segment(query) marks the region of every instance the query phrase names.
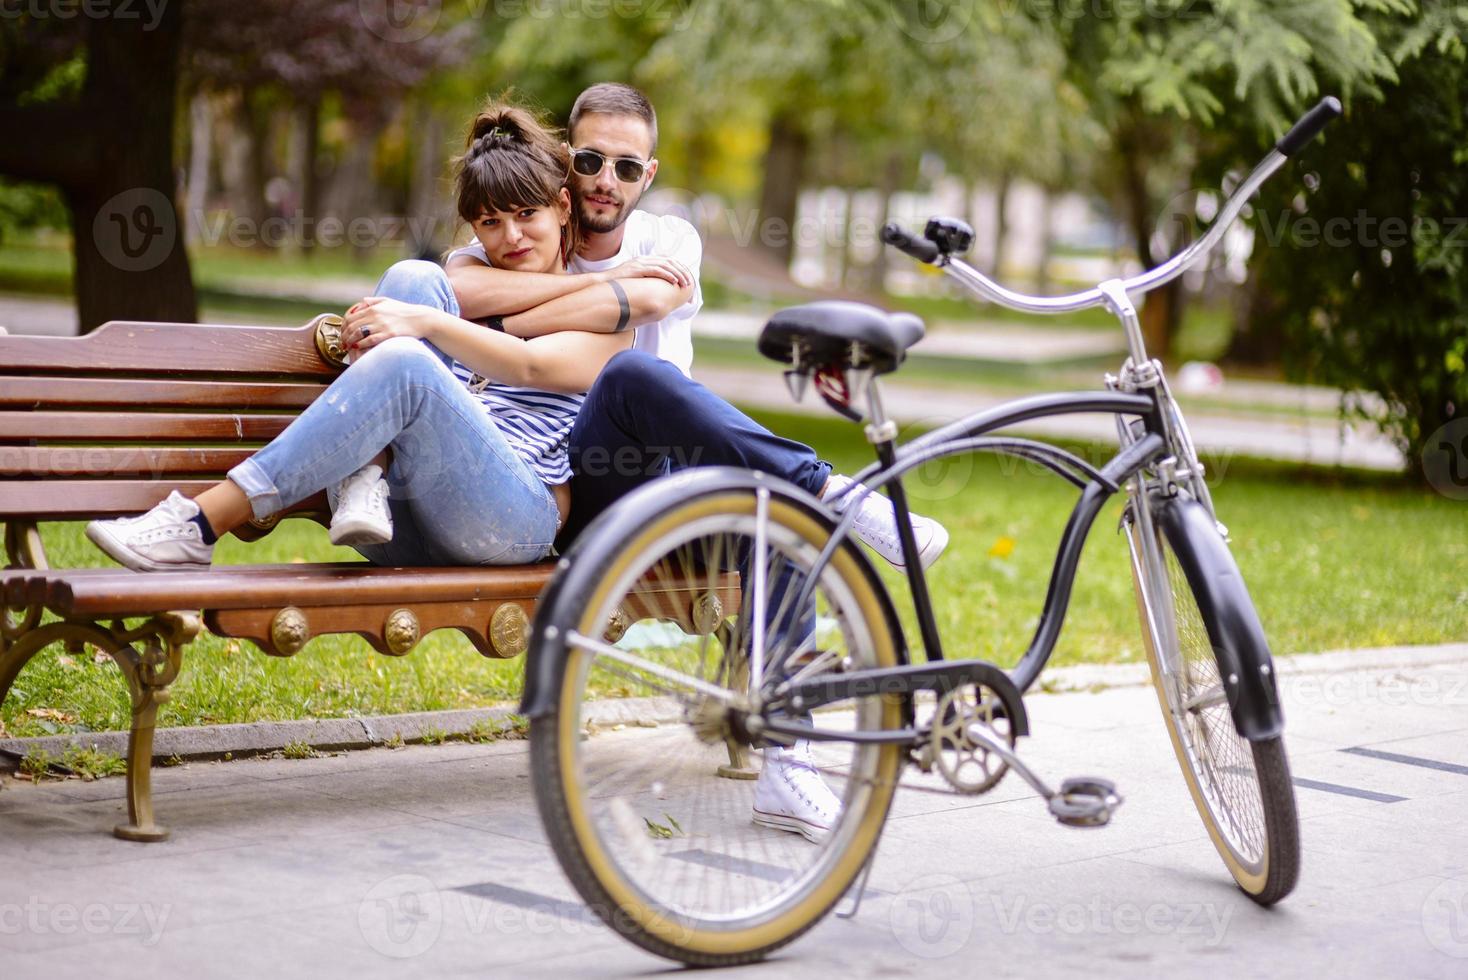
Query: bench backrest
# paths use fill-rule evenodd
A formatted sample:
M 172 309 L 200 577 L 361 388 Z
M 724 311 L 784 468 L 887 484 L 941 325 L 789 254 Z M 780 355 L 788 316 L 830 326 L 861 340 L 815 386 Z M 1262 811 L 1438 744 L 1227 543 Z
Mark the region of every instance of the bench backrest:
M 176 489 L 189 496 L 201 492 L 283 430 L 341 371 L 340 317 L 324 315 L 299 328 L 124 322 L 111 322 L 80 338 L 0 336 L 0 520 L 77 520 L 143 512 Z M 317 517 L 319 500 L 297 508 Z

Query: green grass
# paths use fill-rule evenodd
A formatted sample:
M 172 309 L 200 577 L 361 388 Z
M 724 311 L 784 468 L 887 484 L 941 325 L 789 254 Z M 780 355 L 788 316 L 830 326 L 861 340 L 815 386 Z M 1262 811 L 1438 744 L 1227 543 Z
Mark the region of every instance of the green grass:
M 1234 549 L 1277 655 L 1354 647 L 1460 641 L 1468 634 L 1468 538 L 1464 506 L 1388 477 L 1237 460 L 1210 460 L 1220 517 L 1231 527 Z M 171 699 L 160 711 L 159 725 L 171 726 L 498 706 L 514 702 L 521 690 L 523 663 L 482 658 L 455 632 L 438 632 L 405 658 L 383 658 L 355 637 L 321 637 L 292 659 L 273 659 L 238 641 L 205 635 L 189 648 Z M 946 523 L 954 538 L 948 553 L 929 575 L 949 656 L 980 656 L 1011 664 L 1034 631 L 1059 536 L 1075 495 L 1065 485 L 1011 461 L 982 458 L 950 463 L 946 472 L 920 472 L 908 483 L 915 508 Z M 0 715 L 10 736 L 22 736 L 127 728 L 130 710 L 121 677 L 105 658 L 61 655 L 59 648 L 42 653 L 20 676 Z M 1101 515 L 1084 552 L 1069 615 L 1055 655 L 1057 664 L 1125 662 L 1143 658 L 1124 542 L 1115 532 L 1120 503 L 1114 500 Z M 347 560 L 353 553 L 329 545 L 323 528 L 292 520 L 255 545 L 226 538 L 217 555 L 225 563 Z M 856 472 L 870 456 L 857 427 L 823 417 L 760 415 L 775 431 L 815 446 L 843 472 Z M 106 561 L 83 539 L 79 525 L 45 525 L 43 532 L 54 567 L 91 567 Z M 884 570 L 912 636 L 912 617 L 900 576 Z M 1096 448 L 1078 447 L 1093 460 L 1104 458 Z

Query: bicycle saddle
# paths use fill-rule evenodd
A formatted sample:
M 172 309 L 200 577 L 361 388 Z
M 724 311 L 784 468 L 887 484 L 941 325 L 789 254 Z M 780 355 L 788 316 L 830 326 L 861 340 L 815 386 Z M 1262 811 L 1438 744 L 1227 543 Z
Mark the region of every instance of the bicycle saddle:
M 924 324 L 918 317 L 905 313 L 888 313 L 872 306 L 848 301 L 821 301 L 779 311 L 773 315 L 761 332 L 757 347 L 765 357 L 784 363 L 793 363 L 793 348 L 799 345 L 801 368 L 811 368 L 849 362 L 851 343 L 856 342 L 864 345 L 872 370 L 878 374 L 890 372 L 902 363 L 907 349 L 924 337 Z

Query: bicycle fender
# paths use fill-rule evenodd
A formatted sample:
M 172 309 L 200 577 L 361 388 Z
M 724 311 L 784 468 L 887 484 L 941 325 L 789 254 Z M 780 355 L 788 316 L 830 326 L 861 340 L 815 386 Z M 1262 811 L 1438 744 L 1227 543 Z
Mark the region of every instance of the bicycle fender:
M 771 493 L 788 499 L 833 528 L 837 520 L 831 510 L 812 495 L 790 483 L 764 473 L 733 467 L 697 467 L 658 478 L 615 502 L 583 531 L 559 563 L 542 596 L 532 623 L 526 655 L 525 685 L 518 713 L 533 719 L 551 714 L 556 708 L 556 694 L 565 658 L 562 637 L 549 631 L 558 623 L 576 622 L 595 583 L 587 579 L 614 560 L 628 534 L 649 524 L 690 497 L 726 490 L 770 489 Z M 865 553 L 857 546 L 852 553 L 882 603 L 884 614 L 902 664 L 908 662 L 904 636 L 891 597 Z
M 1283 717 L 1272 658 L 1263 629 L 1240 572 L 1208 509 L 1193 499 L 1178 497 L 1154 500 L 1154 515 L 1191 585 L 1217 659 L 1231 713 L 1238 731 L 1248 740 L 1256 741 L 1277 737 L 1283 732 Z

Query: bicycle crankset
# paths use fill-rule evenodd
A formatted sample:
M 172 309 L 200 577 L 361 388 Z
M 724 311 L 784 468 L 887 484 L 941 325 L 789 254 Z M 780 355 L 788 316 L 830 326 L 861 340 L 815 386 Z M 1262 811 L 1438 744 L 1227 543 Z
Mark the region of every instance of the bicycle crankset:
M 1014 703 L 1019 697 L 1012 687 L 997 688 L 978 682 L 959 686 L 942 694 L 938 701 L 926 742 L 919 751 L 917 761 L 924 771 L 936 770 L 958 793 L 977 795 L 993 789 L 1010 769 L 1007 760 L 989 747 L 997 740 L 1012 749 L 1017 736 L 1010 719 L 1022 716 L 1022 709 Z

